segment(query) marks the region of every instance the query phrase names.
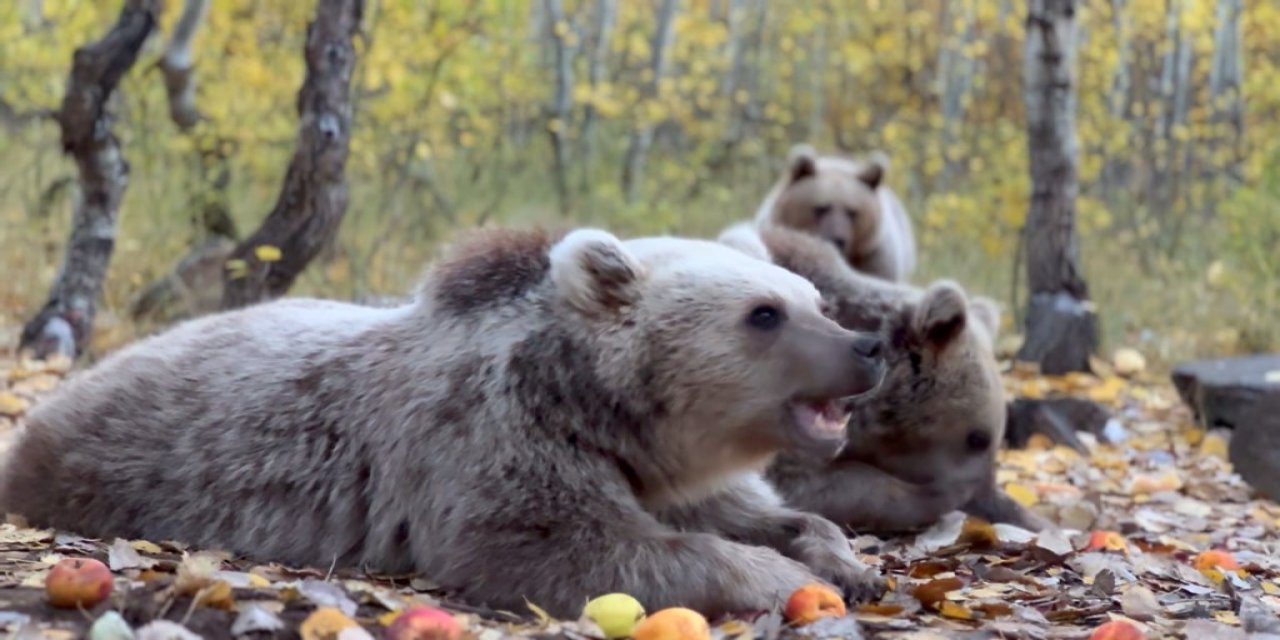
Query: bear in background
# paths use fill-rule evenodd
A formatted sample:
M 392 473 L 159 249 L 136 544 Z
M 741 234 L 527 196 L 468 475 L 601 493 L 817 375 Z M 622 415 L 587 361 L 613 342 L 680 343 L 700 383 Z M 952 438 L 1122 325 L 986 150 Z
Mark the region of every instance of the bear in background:
M 993 522 L 1004 522 L 1039 531 L 1050 523 L 1010 499 L 995 483 L 995 454 L 1003 439 L 1007 403 L 992 345 L 999 325 L 998 309 L 990 298 L 968 298 L 956 284 L 943 280 L 923 289 L 864 276 L 851 269 L 832 245 L 806 233 L 782 227 L 741 223 L 724 230 L 718 240 L 797 273 L 814 283 L 827 300 L 833 317 L 844 327 L 879 332 L 885 340 L 888 373 L 877 391 L 852 400 L 847 445 L 834 461 L 797 454 L 782 454 L 766 474 L 788 504 L 821 515 L 859 531 L 896 531 L 925 527 L 957 508 Z
M 901 202 L 884 181 L 889 159 L 880 152 L 867 158 L 855 160 L 833 155 L 819 155 L 811 145 L 799 144 L 789 151 L 786 171 L 758 207 L 755 219 L 758 224 L 773 224 L 814 234 L 832 244 L 852 267 L 862 273 L 894 282 L 906 282 L 915 271 L 917 258 L 915 240 L 910 220 Z
M 388 309 L 311 299 L 286 299 L 194 319 L 126 347 L 72 378 L 35 407 L 0 473 L 0 510 L 23 515 L 33 524 L 92 536 L 175 540 L 227 550 L 260 561 L 425 574 L 463 599 L 514 611 L 530 600 L 558 617 L 576 617 L 586 599 L 612 591 L 632 593 L 650 610 L 679 605 L 713 614 L 774 608 L 803 583 L 828 582 L 856 599 L 879 593 L 883 582 L 851 552 L 847 537 L 830 520 L 784 507 L 758 474 L 779 451 L 796 448 L 829 457 L 843 442 L 848 414 L 841 399 L 873 389 L 884 373 L 878 337 L 844 329 L 822 314 L 820 293 L 801 277 L 711 241 L 653 238 L 622 241 L 602 230 L 580 229 L 563 236 L 494 230 L 455 245 L 428 273 L 414 302 Z

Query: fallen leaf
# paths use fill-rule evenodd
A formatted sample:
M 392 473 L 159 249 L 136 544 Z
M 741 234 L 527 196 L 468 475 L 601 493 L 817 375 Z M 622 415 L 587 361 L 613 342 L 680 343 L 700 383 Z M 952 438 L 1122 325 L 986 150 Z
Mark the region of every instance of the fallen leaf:
M 216 579 L 199 591 L 196 600 L 197 604 L 216 609 L 227 611 L 234 609 L 235 605 L 232 588 L 226 581 Z
M 1135 585 L 1125 590 L 1121 597 L 1121 608 L 1126 616 L 1142 621 L 1149 621 L 1162 611 L 1155 594 L 1143 586 Z
M 1034 506 L 1038 501 L 1038 495 L 1034 488 L 1024 484 L 1015 482 L 1006 484 L 1003 489 L 1013 500 L 1024 507 L 1028 508 Z
M 136 630 L 136 640 L 202 640 L 201 636 L 192 632 L 182 625 L 168 620 L 160 619 L 152 621 Z
M 29 406 L 28 401 L 10 392 L 0 392 L 0 414 L 15 416 L 20 416 L 28 410 Z
M 1134 494 L 1147 494 L 1165 491 L 1176 491 L 1182 488 L 1184 483 L 1178 472 L 1173 469 L 1169 469 L 1157 474 L 1139 474 L 1132 479 L 1129 486 L 1129 493 Z
M 912 595 L 923 605 L 927 607 L 934 607 L 940 602 L 945 601 L 947 593 L 964 587 L 964 581 L 956 577 L 935 579 L 915 587 L 912 591 Z
M 162 549 L 157 545 L 149 541 L 143 540 L 134 540 L 129 543 L 133 548 L 135 550 L 141 553 L 154 554 L 158 554 L 162 553 Z
M 116 538 L 109 549 L 108 554 L 108 566 L 114 572 L 137 568 L 149 568 L 155 564 L 154 560 L 144 558 L 124 539 Z
M 1074 552 L 1075 549 L 1071 543 L 1061 531 L 1053 529 L 1048 529 L 1039 533 L 1035 540 L 1035 547 L 1049 552 L 1056 556 L 1061 557 L 1066 556 Z
M 357 626 L 357 623 L 335 607 L 322 606 L 313 611 L 301 624 L 299 631 L 303 640 L 337 640 L 339 634 L 342 630 L 350 627 Z
M 974 619 L 973 613 L 967 608 L 954 602 L 944 601 L 939 607 L 939 613 L 945 617 L 961 620 L 970 620 Z
M 957 538 L 957 544 L 962 544 L 981 549 L 996 546 L 999 541 L 998 536 L 992 524 L 980 518 L 969 516 L 964 522 L 960 533 Z
M 238 614 L 230 629 L 231 635 L 236 636 L 262 631 L 273 631 L 285 629 L 283 621 L 275 614 L 256 603 L 249 603 L 241 606 Z
M 346 616 L 355 616 L 358 607 L 355 602 L 351 600 L 341 588 L 329 582 L 309 578 L 303 580 L 295 585 L 301 595 L 318 606 L 335 608 Z
M 900 615 L 905 609 L 901 605 L 881 603 L 863 603 L 854 608 L 859 613 L 874 614 L 889 617 Z
M 1146 361 L 1142 354 L 1136 350 L 1131 348 L 1121 348 L 1116 351 L 1113 358 L 1113 365 L 1115 373 L 1120 376 L 1129 377 L 1142 373 L 1146 368 Z

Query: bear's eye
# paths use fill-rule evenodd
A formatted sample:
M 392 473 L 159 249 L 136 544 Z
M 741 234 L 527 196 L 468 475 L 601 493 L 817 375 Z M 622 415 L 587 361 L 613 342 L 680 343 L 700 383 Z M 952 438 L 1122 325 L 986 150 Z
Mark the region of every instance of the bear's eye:
M 989 434 L 985 432 L 977 430 L 973 430 L 968 433 L 966 439 L 966 445 L 971 451 L 978 452 L 987 450 L 991 443 L 991 438 Z
M 775 329 L 780 326 L 783 320 L 783 314 L 778 308 L 772 305 L 765 304 L 753 308 L 747 319 L 749 325 L 756 329 L 767 331 Z
M 813 211 L 816 218 L 821 218 L 827 214 L 832 210 L 832 205 L 828 204 L 823 205 L 819 205 L 814 207 Z

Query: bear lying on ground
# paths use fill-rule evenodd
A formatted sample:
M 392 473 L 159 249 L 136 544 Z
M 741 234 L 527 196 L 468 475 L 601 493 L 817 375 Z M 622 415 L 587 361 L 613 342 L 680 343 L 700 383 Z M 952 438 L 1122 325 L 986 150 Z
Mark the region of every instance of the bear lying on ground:
M 873 392 L 850 401 L 851 411 L 846 448 L 834 459 L 816 459 L 798 452 L 780 455 L 766 474 L 789 505 L 817 513 L 855 530 L 894 531 L 925 527 L 956 508 L 995 522 L 1004 522 L 1037 530 L 1049 525 L 1047 521 L 1017 504 L 995 485 L 995 454 L 1006 427 L 1006 400 L 992 346 L 998 327 L 998 308 L 987 298 L 968 299 L 959 286 L 943 279 L 924 289 L 863 276 L 849 267 L 833 246 L 811 235 L 774 225 L 740 223 L 725 230 L 718 240 L 781 266 L 813 282 L 831 305 L 833 317 L 843 326 L 862 331 L 878 331 L 884 339 L 888 371 L 882 384 Z
M 884 374 L 878 337 L 843 329 L 821 313 L 821 294 L 805 279 L 711 241 L 655 237 L 621 242 L 606 232 L 582 228 L 562 236 L 494 230 L 457 245 L 429 272 L 413 303 L 395 308 L 375 308 L 321 300 L 289 299 L 198 318 L 119 351 L 71 379 L 32 411 L 0 479 L 0 507 L 37 525 L 98 537 L 169 539 L 224 549 L 261 561 L 425 574 L 466 601 L 521 611 L 527 599 L 557 616 L 577 616 L 587 598 L 613 591 L 632 593 L 649 609 L 683 605 L 711 614 L 776 607 L 793 590 L 820 577 L 858 598 L 877 593 L 883 583 L 855 557 L 838 526 L 817 516 L 784 507 L 758 474 L 779 451 L 797 448 L 828 456 L 843 443 L 846 414 L 839 399 L 872 390 Z
M 793 146 L 789 153 L 787 170 L 759 206 L 755 217 L 756 223 L 778 225 L 814 234 L 835 246 L 851 266 L 860 272 L 894 282 L 907 282 L 916 267 L 916 247 L 911 223 L 901 202 L 883 180 L 888 163 L 881 153 L 859 161 L 832 155 L 819 155 L 809 144 Z

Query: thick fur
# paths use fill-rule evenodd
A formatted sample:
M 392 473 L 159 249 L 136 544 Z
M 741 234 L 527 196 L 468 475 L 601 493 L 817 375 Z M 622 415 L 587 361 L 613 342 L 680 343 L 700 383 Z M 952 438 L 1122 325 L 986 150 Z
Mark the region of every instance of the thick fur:
M 811 233 L 832 243 L 844 256 L 847 262 L 859 272 L 895 282 L 908 282 L 916 267 L 916 244 L 910 220 L 901 202 L 884 181 L 888 166 L 887 156 L 879 152 L 858 160 L 832 155 L 819 155 L 811 145 L 801 144 L 790 149 L 787 169 L 759 206 L 755 217 L 757 224 L 774 224 Z
M 825 579 L 859 598 L 879 591 L 880 580 L 856 560 L 835 523 L 782 506 L 757 474 L 795 437 L 782 427 L 789 397 L 840 397 L 870 390 L 883 372 L 875 358 L 855 356 L 856 335 L 821 315 L 819 292 L 802 278 L 713 242 L 662 238 L 621 242 L 604 231 L 579 230 L 560 237 L 528 232 L 486 232 L 460 243 L 432 269 L 411 305 L 377 309 L 322 300 L 288 299 L 195 319 L 119 351 L 69 381 L 32 411 L 3 471 L 0 506 L 32 522 L 97 537 L 169 539 L 232 551 L 262 561 L 425 574 L 469 601 L 522 611 L 527 598 L 557 616 L 576 616 L 587 598 L 613 591 L 632 593 L 650 610 L 681 604 L 708 613 L 772 608 L 803 583 Z M 781 307 L 789 320 L 769 337 L 751 333 L 741 320 L 763 298 Z M 814 348 L 788 352 L 791 334 L 807 332 Z
M 742 223 L 725 230 L 719 241 L 757 256 L 762 245 L 773 262 L 812 281 L 827 299 L 832 314 L 844 327 L 880 332 L 885 338 L 889 370 L 880 388 L 853 401 L 848 445 L 832 462 L 789 453 L 779 457 L 767 475 L 791 506 L 811 511 L 858 530 L 890 531 L 928 526 L 947 512 L 958 509 L 992 520 L 1040 530 L 1049 523 L 1015 503 L 994 484 L 994 458 L 1006 425 L 1006 403 L 992 344 L 998 330 L 999 312 L 993 300 L 980 297 L 970 299 L 951 281 L 939 281 L 924 289 L 887 282 L 855 273 L 832 246 L 808 234 L 780 227 Z

